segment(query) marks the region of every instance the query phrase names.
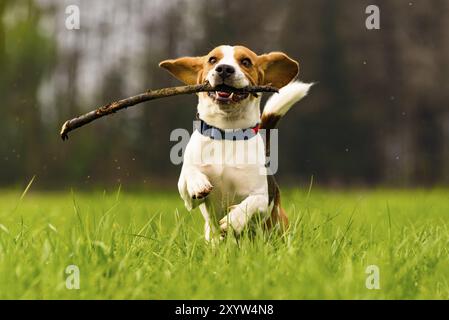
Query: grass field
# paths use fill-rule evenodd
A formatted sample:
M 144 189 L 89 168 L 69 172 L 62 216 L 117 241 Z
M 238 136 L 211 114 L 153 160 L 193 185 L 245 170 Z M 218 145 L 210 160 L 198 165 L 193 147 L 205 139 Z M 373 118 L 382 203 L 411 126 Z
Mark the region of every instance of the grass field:
M 449 191 L 444 189 L 407 191 L 391 190 L 338 192 L 313 189 L 311 193 L 295 190 L 283 190 L 283 202 L 291 221 L 291 230 L 283 237 L 257 233 L 254 239 L 243 237 L 237 245 L 232 239 L 212 248 L 203 242 L 203 221 L 199 212 L 188 213 L 175 193 L 151 192 L 84 192 L 36 193 L 31 190 L 20 201 L 21 191 L 0 191 L 0 299 L 216 299 L 449 299 Z M 378 265 L 380 273 L 380 290 L 368 290 L 365 284 L 368 274 L 364 272 L 369 265 Z M 66 289 L 66 268 L 69 264 L 79 267 L 80 290 Z

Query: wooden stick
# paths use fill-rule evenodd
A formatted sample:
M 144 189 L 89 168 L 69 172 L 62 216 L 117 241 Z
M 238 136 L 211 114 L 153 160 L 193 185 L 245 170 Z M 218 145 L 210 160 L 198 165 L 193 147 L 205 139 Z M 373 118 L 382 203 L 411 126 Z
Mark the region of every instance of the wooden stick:
M 225 86 L 216 87 L 212 87 L 207 83 L 203 84 L 165 88 L 154 90 L 149 90 L 144 93 L 133 96 L 128 98 L 113 102 L 80 116 L 67 121 L 62 126 L 60 133 L 62 140 L 68 140 L 68 132 L 85 125 L 97 119 L 143 102 L 156 99 L 184 94 L 189 94 L 201 92 L 226 91 L 227 92 L 244 93 L 255 94 L 259 92 L 278 92 L 277 88 L 270 86 L 249 86 L 241 89 L 237 89 Z

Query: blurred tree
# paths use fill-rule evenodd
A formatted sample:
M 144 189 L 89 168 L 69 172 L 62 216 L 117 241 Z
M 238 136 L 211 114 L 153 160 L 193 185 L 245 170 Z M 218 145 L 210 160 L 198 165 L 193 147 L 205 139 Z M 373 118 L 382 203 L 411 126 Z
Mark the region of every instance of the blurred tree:
M 29 177 L 42 168 L 43 164 L 40 155 L 45 152 L 44 133 L 42 125 L 37 96 L 42 79 L 51 72 L 53 66 L 52 62 L 55 48 L 52 40 L 40 33 L 38 24 L 41 15 L 41 11 L 32 0 L 19 2 L 3 0 L 0 6 L 1 17 L 8 17 L 0 20 L 0 36 L 2 44 L 0 48 L 0 60 L 1 64 L 0 85 L 4 107 L 0 119 L 0 135 L 3 141 L 0 148 L 0 152 L 3 156 L 2 170 L 0 172 L 0 180 L 12 182 L 23 176 Z
M 393 1 L 378 0 L 381 11 L 381 30 L 367 30 L 365 9 L 372 1 L 349 0 L 343 1 L 309 0 L 297 1 L 253 0 L 243 3 L 212 0 L 141 1 L 121 2 L 79 0 L 82 17 L 80 30 L 68 32 L 63 26 L 65 3 L 56 0 L 22 1 L 2 0 L 0 4 L 0 87 L 3 108 L 0 120 L 0 184 L 11 184 L 37 173 L 43 182 L 64 185 L 119 181 L 159 183 L 166 180 L 174 182 L 179 170 L 170 163 L 170 133 L 175 127 L 191 130 L 196 111 L 194 96 L 173 98 L 149 103 L 94 124 L 74 134 L 69 143 L 61 144 L 56 133 L 63 121 L 96 106 L 146 89 L 180 84 L 157 65 L 161 60 L 186 55 L 201 55 L 220 44 L 244 44 L 259 53 L 281 50 L 300 61 L 300 78 L 305 81 L 317 81 L 309 96 L 290 112 L 280 124 L 280 178 L 295 183 L 309 180 L 311 175 L 321 184 L 378 184 L 407 185 L 449 183 L 449 112 L 447 106 L 449 98 L 449 2 L 442 0 L 427 2 Z

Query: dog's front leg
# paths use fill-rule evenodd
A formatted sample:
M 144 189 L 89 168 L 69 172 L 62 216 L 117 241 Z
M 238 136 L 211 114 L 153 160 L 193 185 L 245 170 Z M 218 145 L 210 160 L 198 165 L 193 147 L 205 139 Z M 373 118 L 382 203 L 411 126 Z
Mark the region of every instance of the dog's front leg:
M 209 243 L 213 244 L 213 245 L 217 244 L 220 238 L 220 233 L 218 230 L 216 223 L 216 218 L 213 209 L 208 205 L 207 200 L 199 205 L 199 208 L 202 214 L 205 221 L 204 230 L 205 236 L 205 240 Z
M 220 220 L 220 228 L 222 232 L 227 232 L 231 228 L 237 233 L 235 234 L 240 234 L 251 219 L 256 213 L 260 213 L 265 214 L 268 210 L 268 195 L 250 195 L 237 205 L 233 206 L 231 210 L 225 217 Z
M 180 177 L 178 183 L 178 189 L 181 196 L 185 203 L 186 208 L 190 211 L 195 208 L 201 203 L 203 202 L 205 197 L 211 192 L 213 187 L 209 180 L 207 176 L 203 173 L 196 167 L 192 165 L 185 165 L 182 169 Z

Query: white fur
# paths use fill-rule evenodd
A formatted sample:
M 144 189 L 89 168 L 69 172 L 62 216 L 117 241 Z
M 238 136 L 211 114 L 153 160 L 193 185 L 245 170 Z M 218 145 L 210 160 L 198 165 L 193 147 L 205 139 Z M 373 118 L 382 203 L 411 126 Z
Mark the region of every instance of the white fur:
M 314 83 L 305 83 L 298 81 L 294 81 L 280 89 L 278 93 L 273 94 L 268 100 L 265 106 L 263 111 L 263 115 L 276 115 L 281 116 L 285 115 L 290 108 L 297 102 L 299 101 L 307 95 L 308 91 L 313 84 Z
M 268 217 L 268 187 L 266 175 L 264 143 L 260 135 L 246 141 L 214 140 L 202 135 L 196 130 L 192 135 L 184 154 L 184 160 L 178 184 L 179 191 L 187 209 L 191 210 L 199 206 L 205 221 L 205 237 L 208 242 L 221 233 L 216 230 L 227 231 L 230 227 L 237 233 L 241 232 L 245 226 L 255 214 L 261 214 L 262 221 Z M 194 194 L 196 196 L 204 192 L 208 193 L 207 197 L 200 199 L 193 199 Z M 257 161 L 249 161 L 245 160 L 256 155 Z M 216 153 L 220 153 L 220 157 L 216 157 Z
M 197 106 L 199 117 L 209 124 L 222 129 L 230 129 L 249 128 L 255 126 L 260 120 L 260 97 L 249 100 L 247 99 L 237 104 L 227 105 L 220 105 L 216 103 L 204 93 L 201 93 L 199 99 L 198 106 Z

